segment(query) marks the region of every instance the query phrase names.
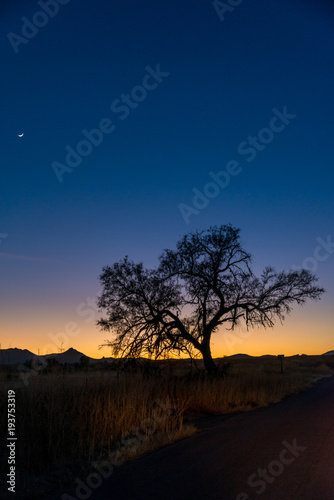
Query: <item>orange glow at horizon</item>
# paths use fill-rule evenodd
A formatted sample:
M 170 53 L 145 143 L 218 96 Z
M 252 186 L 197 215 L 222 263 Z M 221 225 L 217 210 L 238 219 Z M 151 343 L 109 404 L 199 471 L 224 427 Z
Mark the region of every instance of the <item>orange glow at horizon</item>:
M 268 354 L 284 354 L 288 356 L 296 354 L 307 354 L 312 355 L 321 354 L 334 349 L 334 340 L 331 319 L 325 306 L 318 303 L 310 307 L 302 309 L 288 317 L 283 325 L 277 324 L 272 329 L 257 328 L 247 331 L 245 327 L 229 331 L 218 332 L 213 335 L 211 343 L 212 357 L 221 357 L 241 353 L 257 356 Z M 11 319 L 11 324 L 2 325 L 2 330 L 7 333 L 1 337 L 1 349 L 16 347 L 22 349 L 27 349 L 36 354 L 42 355 L 60 352 L 60 349 L 66 350 L 71 347 L 93 358 L 112 357 L 111 349 L 106 347 L 99 350 L 98 346 L 111 336 L 106 332 L 101 332 L 95 325 L 95 321 L 86 322 L 82 319 L 78 320 L 66 321 L 66 314 L 57 317 L 53 315 L 53 321 L 46 321 L 47 317 L 40 317 L 40 322 L 36 325 L 27 327 L 21 318 Z M 47 323 L 49 328 L 44 328 Z

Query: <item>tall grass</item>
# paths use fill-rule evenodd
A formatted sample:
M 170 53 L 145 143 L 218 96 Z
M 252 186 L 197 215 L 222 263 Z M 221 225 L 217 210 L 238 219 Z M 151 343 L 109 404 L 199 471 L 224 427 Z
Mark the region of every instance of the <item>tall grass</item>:
M 151 428 L 150 422 L 155 414 L 163 411 L 155 401 L 158 397 L 162 401 L 168 397 L 166 390 L 161 388 L 155 380 L 147 380 L 137 375 L 127 375 L 117 381 L 113 378 L 107 379 L 103 377 L 90 380 L 89 375 L 81 378 L 72 376 L 62 377 L 51 374 L 45 377 L 41 376 L 35 378 L 29 386 L 17 391 L 17 433 L 20 444 L 19 453 L 27 469 L 39 474 L 61 466 L 83 456 L 89 461 L 101 454 L 112 451 L 118 441 L 133 429 L 137 427 L 146 433 Z M 175 405 L 176 409 L 166 418 L 158 418 L 156 424 L 156 435 L 182 427 L 183 407 Z
M 92 460 L 104 459 L 117 449 L 125 455 L 137 454 L 190 434 L 194 429 L 183 421 L 186 416 L 207 413 L 214 414 L 253 409 L 278 401 L 288 394 L 296 392 L 308 386 L 314 380 L 333 371 L 321 361 L 287 360 L 284 374 L 279 373 L 277 363 L 254 361 L 250 362 L 236 362 L 231 365 L 223 378 L 208 378 L 200 374 L 196 377 L 184 375 L 155 378 L 147 378 L 138 374 L 131 374 L 115 377 L 115 373 L 50 374 L 31 377 L 29 384 L 16 390 L 17 434 L 18 440 L 17 455 L 22 482 L 30 475 L 40 476 L 56 470 L 87 469 Z M 6 433 L 5 388 L 1 392 L 1 430 Z M 142 437 L 134 448 L 129 447 L 130 437 L 139 433 Z

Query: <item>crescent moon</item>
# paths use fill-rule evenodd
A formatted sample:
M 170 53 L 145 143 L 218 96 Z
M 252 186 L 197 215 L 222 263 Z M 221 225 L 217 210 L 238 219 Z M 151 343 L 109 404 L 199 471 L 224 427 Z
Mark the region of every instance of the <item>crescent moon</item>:
M 23 137 L 24 133 L 20 134 L 18 134 L 18 137 Z

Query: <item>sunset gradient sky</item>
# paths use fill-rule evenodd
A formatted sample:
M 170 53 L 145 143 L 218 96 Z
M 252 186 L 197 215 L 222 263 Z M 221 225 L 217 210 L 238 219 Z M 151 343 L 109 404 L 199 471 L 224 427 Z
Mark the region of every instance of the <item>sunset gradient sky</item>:
M 0 9 L 1 96 L 1 131 L 0 308 L 1 348 L 16 347 L 46 354 L 71 346 L 92 357 L 110 356 L 110 351 L 97 349 L 106 337 L 95 324 L 99 316 L 95 306 L 102 267 L 127 256 L 152 268 L 164 248 L 174 248 L 178 238 L 188 231 L 229 223 L 240 228 L 243 245 L 254 257 L 254 269 L 257 274 L 268 264 L 280 269 L 305 266 L 315 272 L 326 292 L 320 302 L 310 302 L 292 312 L 283 325 L 270 330 L 238 331 L 231 337 L 215 334 L 212 347 L 214 357 L 243 352 L 253 355 L 270 354 L 319 354 L 334 349 L 333 312 L 334 287 L 333 168 L 334 4 L 329 0 L 245 0 L 231 10 L 217 12 L 213 2 L 171 0 L 167 2 L 125 0 L 63 1 L 48 6 L 43 1 L 2 1 Z M 238 165 L 223 185 L 214 187 L 212 173 L 227 171 L 232 160 Z M 100 126 L 101 133 L 89 134 Z

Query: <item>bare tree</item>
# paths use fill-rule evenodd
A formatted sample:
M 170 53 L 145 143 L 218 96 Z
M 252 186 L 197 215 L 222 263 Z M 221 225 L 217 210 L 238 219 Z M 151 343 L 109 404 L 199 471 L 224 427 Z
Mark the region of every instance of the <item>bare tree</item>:
M 251 269 L 251 255 L 242 248 L 239 237 L 240 230 L 228 225 L 211 227 L 206 231 L 198 231 L 185 235 L 177 244 L 177 250 L 165 250 L 160 257 L 160 264 L 156 270 L 145 269 L 142 263 L 136 264 L 126 257 L 118 263 L 104 267 L 100 279 L 103 290 L 98 299 L 98 307 L 106 314 L 97 322 L 101 329 L 114 333 L 114 340 L 106 340 L 104 345 L 111 346 L 115 355 L 137 357 L 144 354 L 157 359 L 167 352 L 188 354 L 196 351 L 201 354 L 207 372 L 215 373 L 217 368 L 211 354 L 210 346 L 212 334 L 223 327 L 231 331 L 243 320 L 248 328 L 257 325 L 273 327 L 275 319 L 284 320 L 285 313 L 290 313 L 292 304 L 303 305 L 307 299 L 319 299 L 325 289 L 315 286 L 318 279 L 309 270 L 276 272 L 272 267 L 265 268 L 261 276 L 256 278 Z

